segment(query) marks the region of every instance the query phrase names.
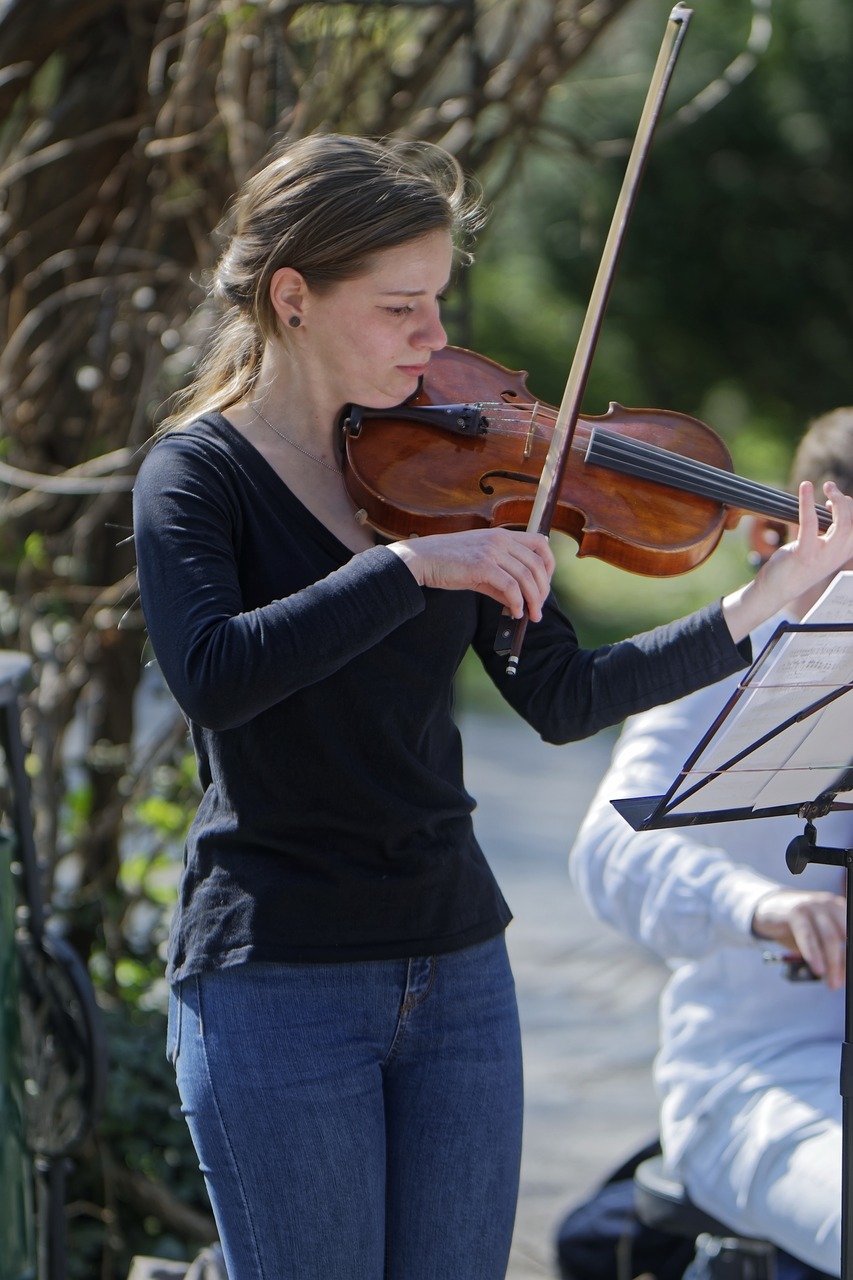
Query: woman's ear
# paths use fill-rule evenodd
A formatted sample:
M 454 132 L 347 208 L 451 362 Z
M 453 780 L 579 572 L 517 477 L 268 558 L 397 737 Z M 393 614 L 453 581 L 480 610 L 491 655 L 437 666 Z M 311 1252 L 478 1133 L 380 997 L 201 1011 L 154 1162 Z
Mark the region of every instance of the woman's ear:
M 749 563 L 757 568 L 766 561 L 778 547 L 788 540 L 789 528 L 786 523 L 763 517 L 756 517 L 751 520 L 749 534 Z
M 270 282 L 270 298 L 274 309 L 282 324 L 296 328 L 302 322 L 304 306 L 307 294 L 307 287 L 304 277 L 292 267 L 282 267 L 275 272 Z

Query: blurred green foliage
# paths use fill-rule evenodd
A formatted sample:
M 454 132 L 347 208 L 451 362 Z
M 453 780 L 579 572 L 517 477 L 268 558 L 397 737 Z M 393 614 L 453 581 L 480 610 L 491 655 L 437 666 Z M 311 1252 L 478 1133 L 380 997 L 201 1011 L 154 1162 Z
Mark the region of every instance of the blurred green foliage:
M 609 403 L 673 409 L 699 417 L 724 436 L 739 474 L 785 488 L 792 447 L 812 417 L 853 399 L 848 352 L 853 292 L 849 231 L 853 188 L 853 11 L 844 0 L 780 0 L 754 7 L 744 0 L 717 0 L 695 7 L 624 243 L 582 410 L 587 414 L 605 413 Z M 671 7 L 668 0 L 638 0 L 555 96 L 548 119 L 550 146 L 528 149 L 506 189 L 494 195 L 492 223 L 484 235 L 470 281 L 475 348 L 513 369 L 526 368 L 532 394 L 559 405 L 655 59 Z M 573 545 L 560 536 L 558 584 L 585 643 L 611 640 L 680 614 L 737 585 L 747 574 L 743 534 L 734 532 L 703 567 L 673 581 L 637 579 L 599 564 L 572 560 Z
M 109 1045 L 109 1067 L 105 1111 L 98 1127 L 97 1157 L 74 1160 L 69 1173 L 68 1280 L 91 1280 L 95 1275 L 127 1276 L 134 1256 L 149 1256 L 187 1262 L 199 1251 L 184 1235 L 168 1228 L 154 1208 L 141 1214 L 138 1196 L 130 1206 L 123 1189 L 129 1177 L 158 1188 L 159 1198 L 172 1200 L 202 1215 L 210 1214 L 206 1193 L 179 1100 L 173 1070 L 165 1056 L 166 1018 L 162 1011 L 138 1005 L 139 988 L 103 1008 L 104 1027 Z M 123 1168 L 120 1182 L 108 1155 L 120 1151 Z M 147 971 L 148 984 L 162 973 L 162 963 Z
M 847 353 L 853 277 L 848 242 L 853 173 L 852 11 L 847 0 L 698 0 L 632 220 L 591 374 L 584 410 L 601 414 L 610 401 L 682 410 L 711 424 L 727 439 L 738 472 L 759 480 L 784 485 L 792 445 L 811 417 L 852 399 Z M 483 173 L 494 215 L 468 280 L 473 347 L 513 369 L 526 368 L 533 395 L 559 403 L 671 0 L 635 0 L 552 98 L 543 135 L 530 144 L 507 182 Z M 104 1150 L 123 1153 L 125 1181 L 93 1151 L 77 1162 L 70 1181 L 72 1278 L 124 1274 L 134 1252 L 188 1258 L 194 1243 L 127 1195 L 127 1176 L 160 1186 L 182 1206 L 205 1212 L 204 1191 L 165 1055 L 164 944 L 186 825 L 198 799 L 189 756 L 157 769 L 147 794 L 129 801 L 118 900 L 90 965 L 107 1018 L 110 1047 L 109 1097 L 98 1140 Z M 570 539 L 556 533 L 557 587 L 585 645 L 602 643 L 670 619 L 730 589 L 748 574 L 743 534 L 735 530 L 703 566 L 680 579 L 642 579 L 574 555 Z M 465 664 L 460 696 L 490 707 L 500 704 L 476 664 Z M 89 822 L 92 796 L 82 785 L 70 798 L 63 816 L 71 839 Z M 23 550 L 32 571 L 44 563 L 43 537 L 35 533 Z M 718 86 L 717 105 L 703 111 L 703 90 Z
M 99 995 L 109 1049 L 106 1096 L 95 1147 L 73 1160 L 69 1176 L 69 1280 L 89 1280 L 96 1274 L 127 1276 L 134 1255 L 189 1261 L 215 1235 L 202 1176 L 180 1105 L 173 1068 L 166 1058 L 166 1023 L 168 991 L 164 978 L 166 940 L 182 859 L 183 841 L 200 796 L 194 759 L 186 746 L 169 762 L 158 765 L 151 776 L 149 789 L 129 805 L 119 884 L 122 904 L 118 931 L 107 931 L 90 958 L 89 969 Z M 194 1236 L 170 1207 L 168 1220 L 160 1210 L 177 1204 L 198 1215 L 200 1231 Z M 72 825 L 78 815 L 72 805 L 67 816 Z M 151 1202 L 147 1212 L 139 1211 L 146 1198 Z M 208 1236 L 202 1234 L 205 1221 L 211 1223 Z M 121 1170 L 115 1166 L 116 1152 L 120 1154 Z
M 847 352 L 853 280 L 848 217 L 853 195 L 853 10 L 841 0 L 776 0 L 771 9 L 772 36 L 750 75 L 689 124 L 678 113 L 743 50 L 752 8 L 743 0 L 721 0 L 698 9 L 689 27 L 626 239 L 588 388 L 585 411 L 602 413 L 609 401 L 679 408 L 711 422 L 731 443 L 747 432 L 791 444 L 808 418 L 849 400 L 851 392 Z M 611 155 L 615 140 L 631 141 L 669 6 L 659 0 L 639 0 L 556 97 L 549 110 L 555 142 L 549 152 L 530 148 L 510 187 L 498 200 L 472 276 L 477 345 L 505 363 L 529 368 L 536 390 L 553 401 L 560 395 L 625 167 L 625 153 Z

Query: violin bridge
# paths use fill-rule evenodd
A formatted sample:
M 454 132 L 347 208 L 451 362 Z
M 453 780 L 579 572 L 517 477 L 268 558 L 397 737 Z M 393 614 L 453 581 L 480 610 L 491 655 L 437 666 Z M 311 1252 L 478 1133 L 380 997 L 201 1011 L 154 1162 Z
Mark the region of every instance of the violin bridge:
M 529 458 L 532 453 L 536 427 L 536 415 L 541 403 L 537 401 L 534 403 L 526 436 L 523 454 L 525 460 Z

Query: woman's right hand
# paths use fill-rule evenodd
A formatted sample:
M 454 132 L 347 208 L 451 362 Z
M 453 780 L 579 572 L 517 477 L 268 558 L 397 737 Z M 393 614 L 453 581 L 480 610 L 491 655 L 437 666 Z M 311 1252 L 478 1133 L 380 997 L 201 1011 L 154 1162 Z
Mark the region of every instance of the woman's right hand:
M 543 604 L 549 592 L 555 561 L 548 539 L 544 535 L 499 528 L 491 528 L 419 537 L 390 544 L 389 549 L 400 557 L 421 586 L 451 590 L 474 590 L 486 595 L 502 604 L 515 619 L 521 617 L 525 608 L 532 623 L 541 620 Z

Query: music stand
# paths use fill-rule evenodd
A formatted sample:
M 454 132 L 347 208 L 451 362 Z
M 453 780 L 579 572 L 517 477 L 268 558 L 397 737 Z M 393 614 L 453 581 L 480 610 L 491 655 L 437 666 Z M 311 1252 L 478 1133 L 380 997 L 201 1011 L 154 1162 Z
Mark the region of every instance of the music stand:
M 785 861 L 792 874 L 800 874 L 810 862 L 846 867 L 849 879 L 853 850 L 818 846 L 815 821 L 832 811 L 853 809 L 853 802 L 837 798 L 853 789 L 853 635 L 853 614 L 853 572 L 838 576 L 801 624 L 781 623 L 715 721 L 688 758 L 665 795 L 613 800 L 612 804 L 636 831 L 784 815 L 800 816 L 805 822 L 804 832 L 788 844 Z M 853 954 L 849 941 L 853 933 L 853 892 L 847 892 L 844 1038 L 841 1051 L 842 1144 L 841 1280 L 853 1280 L 849 1234 L 853 1223 Z

